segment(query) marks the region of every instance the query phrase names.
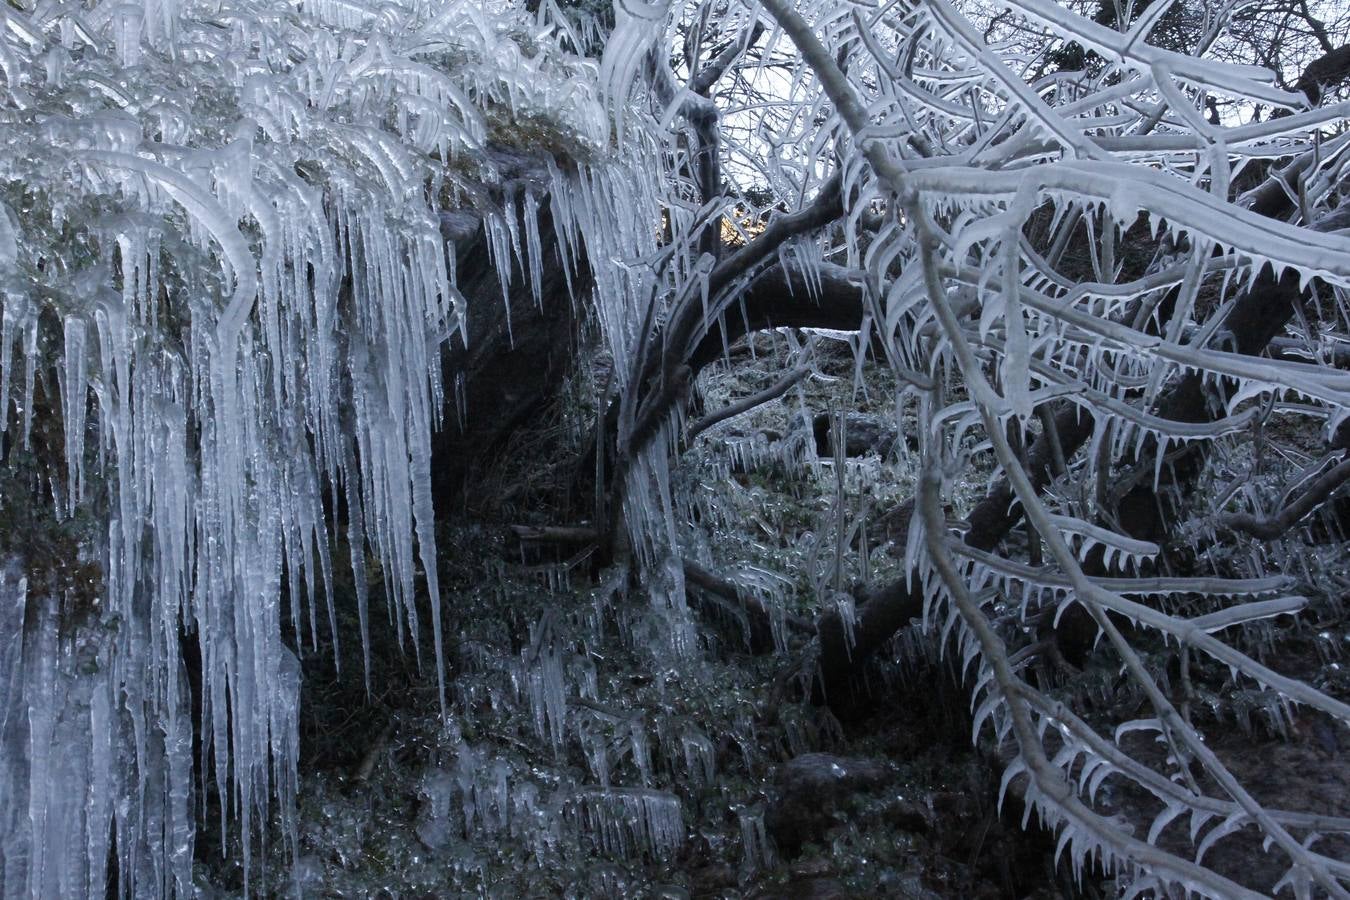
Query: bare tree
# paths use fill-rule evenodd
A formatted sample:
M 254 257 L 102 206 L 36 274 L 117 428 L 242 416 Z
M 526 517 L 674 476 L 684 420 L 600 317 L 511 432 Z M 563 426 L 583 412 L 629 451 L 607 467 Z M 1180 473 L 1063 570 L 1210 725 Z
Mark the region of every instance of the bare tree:
M 868 346 L 918 398 L 923 424 L 922 485 L 903 534 L 909 572 L 897 582 L 871 586 L 857 616 L 820 618 L 821 673 L 831 693 L 847 687 L 850 671 L 913 617 L 944 626 L 972 679 L 976 719 L 1012 750 L 1005 783 L 1017 783 L 1078 862 L 1117 870 L 1134 891 L 1175 886 L 1213 896 L 1245 896 L 1249 889 L 1203 866 L 1212 843 L 1250 826 L 1286 861 L 1277 890 L 1344 896 L 1350 869 L 1341 857 L 1316 850 L 1314 832 L 1345 831 L 1348 823 L 1261 804 L 1240 784 L 1140 655 L 1156 638 L 1179 651 L 1183 675 L 1203 657 L 1279 697 L 1281 720 L 1297 705 L 1345 722 L 1345 702 L 1272 670 L 1244 650 L 1240 625 L 1299 614 L 1310 604 L 1287 572 L 1333 566 L 1341 551 L 1280 546 L 1276 574 L 1216 542 L 1238 530 L 1273 539 L 1324 506 L 1343 481 L 1336 448 L 1304 469 L 1272 512 L 1217 514 L 1236 498 L 1261 506 L 1260 492 L 1234 483 L 1211 506 L 1188 495 L 1196 476 L 1226 466 L 1254 440 L 1268 447 L 1275 415 L 1334 428 L 1347 397 L 1340 372 L 1318 362 L 1317 348 L 1336 332 L 1350 261 L 1340 222 L 1344 106 L 1313 108 L 1343 81 L 1334 32 L 1307 7 L 1199 9 L 1160 3 L 1128 15 L 1103 7 L 1094 22 L 1038 0 L 1015 3 L 998 15 L 936 1 L 895 7 L 792 6 L 772 0 L 773 39 L 743 65 L 764 81 L 730 84 L 760 107 L 738 126 L 766 160 L 756 171 L 788 205 L 754 240 L 700 270 L 694 231 L 672 236 L 688 262 L 649 315 L 614 424 L 617 472 L 679 437 L 685 386 L 701 361 L 700 342 L 777 324 L 837 326 L 839 312 L 857 313 Z M 1150 709 L 1108 739 L 1025 672 L 1042 648 L 1027 623 L 1058 621 L 1076 609 Z M 972 513 L 963 538 L 950 533 L 942 511 L 944 494 L 964 471 L 963 435 L 987 441 L 1005 478 Z M 678 89 L 659 50 L 644 50 L 642 71 L 657 113 L 683 115 L 707 148 L 710 114 Z M 1131 834 L 1095 803 L 1098 785 L 1114 776 L 1152 795 L 1156 814 L 1147 838 Z M 1171 545 L 1225 561 L 1226 580 L 1178 573 Z M 675 547 L 629 510 L 629 535 L 657 558 Z M 1269 342 L 1291 328 L 1309 361 L 1265 358 Z M 657 19 L 620 18 L 616 35 L 645 34 L 645 47 L 661 48 Z M 1021 524 L 1033 549 L 1029 562 L 999 552 L 1004 537 Z M 1120 736 L 1151 730 L 1168 750 L 1159 763 Z M 1194 853 L 1160 837 L 1176 818 L 1191 817 Z M 1275 75 L 1221 62 L 1256 46 Z M 1177 595 L 1209 598 L 1185 616 L 1168 611 Z M 1074 55 L 1045 56 L 1068 46 L 1092 55 L 1091 67 L 1068 69 Z M 725 188 L 695 179 L 702 203 L 715 203 Z M 807 298 L 795 303 L 781 292 L 797 278 Z M 630 96 L 634 80 L 610 82 L 612 95 Z M 1246 125 L 1262 106 L 1280 115 Z

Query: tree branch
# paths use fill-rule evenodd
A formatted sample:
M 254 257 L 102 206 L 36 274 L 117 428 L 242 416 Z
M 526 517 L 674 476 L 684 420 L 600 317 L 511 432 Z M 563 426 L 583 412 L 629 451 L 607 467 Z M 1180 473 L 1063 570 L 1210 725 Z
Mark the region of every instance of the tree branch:
M 705 96 L 736 59 L 754 45 L 765 29 L 763 21 L 756 21 L 753 26 L 745 30 L 740 37 L 729 45 L 690 81 L 688 89 L 692 92 L 701 96 Z
M 716 298 L 736 280 L 752 271 L 755 266 L 768 259 L 788 240 L 819 229 L 841 217 L 844 213 L 840 174 L 836 173 L 823 186 L 811 203 L 801 210 L 775 217 L 753 241 L 719 262 L 708 276 L 707 295 Z M 668 352 L 674 351 L 687 361 L 700 341 L 699 326 L 707 320 L 716 320 L 729 303 L 729 298 L 723 298 L 706 311 L 701 296 L 691 296 L 672 315 L 668 336 L 664 342 Z
M 1338 464 L 1317 479 L 1293 502 L 1285 506 L 1274 515 L 1262 517 L 1244 513 L 1224 515 L 1220 521 L 1223 526 L 1236 531 L 1241 531 L 1262 539 L 1274 539 L 1286 532 L 1312 511 L 1326 502 L 1334 491 L 1350 480 L 1350 458 Z
M 764 390 L 746 397 L 694 423 L 687 429 L 686 440 L 691 443 L 699 434 L 716 425 L 731 418 L 738 416 L 758 406 L 780 397 L 795 384 L 811 372 L 811 366 L 802 366 L 790 371 L 787 375 Z
M 776 647 L 774 622 L 776 618 L 787 629 L 802 635 L 813 634 L 813 624 L 807 620 L 783 610 L 772 608 L 761 599 L 745 592 L 740 586 L 709 571 L 691 560 L 683 559 L 683 569 L 686 581 L 686 593 L 703 606 L 709 601 L 700 602 L 697 593 L 687 589 L 691 586 L 706 594 L 715 605 L 735 615 L 745 614 L 749 649 L 753 652 L 772 652 Z
M 1350 44 L 1329 51 L 1309 63 L 1295 85 L 1296 89 L 1302 91 L 1313 105 L 1320 103 L 1326 88 L 1338 86 L 1350 79 Z

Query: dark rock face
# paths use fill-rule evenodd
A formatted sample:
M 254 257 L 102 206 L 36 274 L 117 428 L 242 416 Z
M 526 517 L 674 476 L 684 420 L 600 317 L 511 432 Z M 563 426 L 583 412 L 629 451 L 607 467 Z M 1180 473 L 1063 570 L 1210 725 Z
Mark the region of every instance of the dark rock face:
M 857 457 L 874 453 L 882 457 L 890 453 L 898 436 L 897 430 L 891 422 L 882 417 L 857 413 L 849 413 L 844 416 L 844 456 Z M 821 413 L 814 416 L 813 425 L 817 455 L 825 458 L 834 456 L 833 437 L 833 414 Z
M 845 757 L 822 753 L 807 753 L 792 759 L 779 772 L 776 780 L 777 796 L 766 811 L 765 825 L 781 852 L 794 856 L 806 842 L 821 842 L 825 834 L 836 822 L 835 815 L 853 795 L 883 787 L 894 774 L 886 763 L 871 759 Z
M 443 427 L 433 434 L 432 486 L 438 516 L 457 510 L 514 431 L 531 420 L 556 394 L 572 367 L 577 347 L 578 308 L 571 297 L 583 293 L 590 277 L 582 265 L 567 278 L 560 254 L 544 189 L 547 182 L 546 157 L 495 146 L 488 155 L 488 162 L 499 174 L 499 184 L 483 191 L 482 206 L 522 217 L 520 197 L 533 192 L 541 206 L 539 225 L 541 256 L 539 299 L 537 303 L 528 276 L 517 268 L 508 289 L 509 301 L 504 300 L 500 276 L 481 226 L 482 213 L 472 210 L 443 211 L 440 215 L 442 236 L 455 245 L 457 287 L 465 299 L 466 332 L 451 334 L 442 351 L 442 380 L 444 387 Z M 517 226 L 525 233 L 523 218 Z

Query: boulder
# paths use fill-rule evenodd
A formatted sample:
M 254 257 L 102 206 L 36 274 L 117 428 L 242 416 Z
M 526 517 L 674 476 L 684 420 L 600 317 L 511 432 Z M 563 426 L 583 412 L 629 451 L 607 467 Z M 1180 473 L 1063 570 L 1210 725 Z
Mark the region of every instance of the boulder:
M 874 453 L 884 458 L 891 452 L 899 435 L 893 422 L 883 417 L 858 413 L 849 413 L 844 416 L 844 455 L 848 457 L 859 457 Z M 824 458 L 834 457 L 833 428 L 835 413 L 820 413 L 813 418 L 813 426 L 817 456 Z
M 763 889 L 752 895 L 755 900 L 861 900 L 862 894 L 848 890 L 840 880 L 832 877 L 807 877 L 792 879 L 785 884 Z
M 854 795 L 880 788 L 892 778 L 893 772 L 887 763 L 873 759 L 844 757 L 823 753 L 807 753 L 794 758 L 781 768 L 776 779 L 776 795 L 766 811 L 765 825 L 780 851 L 790 856 L 799 852 L 803 844 L 810 842 L 823 843 L 824 836 L 836 822 L 836 815 Z

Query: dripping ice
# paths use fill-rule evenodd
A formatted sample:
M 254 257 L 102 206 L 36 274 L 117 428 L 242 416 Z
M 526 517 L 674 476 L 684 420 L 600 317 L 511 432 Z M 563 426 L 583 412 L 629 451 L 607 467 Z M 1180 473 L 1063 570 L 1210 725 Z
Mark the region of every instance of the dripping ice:
M 105 573 L 92 613 L 73 621 L 56 615 L 63 598 L 33 595 L 17 560 L 0 559 L 0 784 L 5 895 L 76 896 L 102 893 L 110 839 L 127 896 L 191 894 L 195 815 L 193 720 L 183 642 L 192 642 L 201 661 L 200 751 L 225 829 L 241 835 L 246 882 L 257 837 L 274 822 L 293 847 L 301 662 L 282 635 L 291 630 L 301 655 L 335 639 L 334 567 L 351 566 L 369 679 L 367 558 L 377 563 L 405 645 L 446 689 L 430 467 L 432 433 L 443 415 L 439 347 L 466 324 L 441 214 L 465 217 L 488 237 L 505 288 L 515 265 L 540 296 L 542 194 L 528 192 L 499 211 L 471 207 L 476 186 L 442 161 L 477 156 L 490 181 L 481 103 L 554 111 L 557 126 L 579 148 L 605 147 L 610 125 L 587 68 L 569 52 L 538 37 L 526 54 L 509 33 L 555 34 L 548 3 L 535 21 L 514 7 L 487 12 L 414 0 L 377 8 L 320 0 L 264 22 L 248 4 L 161 3 L 108 16 L 96 36 L 68 10 L 38 19 L 14 7 L 5 12 L 6 92 L 17 109 L 57 98 L 77 114 L 47 116 L 41 128 L 5 130 L 3 182 L 48 192 L 52 208 L 23 216 L 11 189 L 0 200 L 0 435 L 29 447 L 40 354 L 50 351 L 41 315 L 56 314 L 57 404 L 66 447 L 62 476 L 52 487 L 63 518 L 99 502 L 109 510 L 82 549 Z M 550 175 L 547 206 L 570 257 L 639 259 L 652 250 L 653 168 L 614 162 Z M 647 788 L 601 789 L 583 805 L 602 842 L 664 856 L 682 840 L 678 800 Z M 545 803 L 526 788 L 510 794 L 505 770 L 466 751 L 452 779 L 464 831 L 516 827 Z M 542 732 L 559 742 L 569 717 L 560 652 L 550 646 L 521 672 Z M 616 359 L 628 359 L 635 327 L 627 298 L 643 277 L 636 270 L 597 264 L 596 297 Z M 87 235 L 88 265 L 58 271 L 39 263 L 60 254 L 63 228 Z M 434 72 L 418 55 L 436 44 L 464 48 L 467 62 L 450 74 Z M 335 559 L 335 498 L 344 506 L 349 559 Z M 669 525 L 669 500 L 649 525 Z M 143 77 L 127 81 L 120 68 L 134 63 Z M 446 196 L 469 214 L 438 208 Z M 633 756 L 649 754 L 634 731 Z M 41 172 L 14 162 L 42 159 Z

